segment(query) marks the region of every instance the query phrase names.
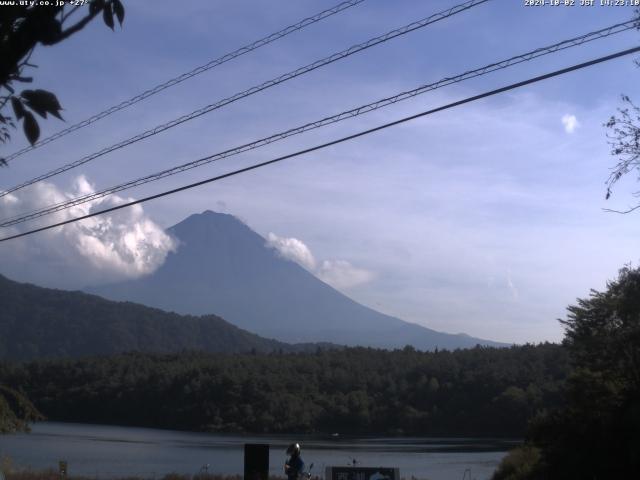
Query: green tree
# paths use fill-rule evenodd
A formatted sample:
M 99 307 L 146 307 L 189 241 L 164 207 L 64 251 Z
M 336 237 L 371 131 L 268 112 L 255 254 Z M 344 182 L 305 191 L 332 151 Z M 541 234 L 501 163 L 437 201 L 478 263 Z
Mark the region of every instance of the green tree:
M 634 170 L 640 170 L 640 107 L 634 104 L 630 96 L 622 95 L 623 106 L 618 109 L 617 114 L 613 115 L 605 125 L 609 130 L 608 136 L 612 155 L 617 159 L 617 163 L 613 169 L 607 181 L 606 200 L 611 197 L 614 185 L 624 176 Z M 629 213 L 640 208 L 639 204 L 625 211 L 610 210 L 619 213 Z M 638 29 L 640 29 L 640 8 L 636 12 Z M 640 61 L 636 59 L 636 64 L 640 67 Z
M 640 168 L 640 108 L 634 104 L 630 97 L 623 95 L 622 100 L 625 106 L 618 109 L 618 113 L 610 118 L 606 125 L 610 131 L 608 136 L 610 140 L 611 150 L 611 154 L 617 158 L 617 163 L 613 169 L 607 181 L 607 186 L 606 199 L 610 198 L 613 192 L 614 185 L 625 175 L 632 171 Z M 615 211 L 619 213 L 629 213 L 640 208 L 640 204 L 621 212 Z
M 623 478 L 627 472 L 640 472 L 640 269 L 625 267 L 620 272 L 617 280 L 609 282 L 604 292 L 592 291 L 588 299 L 579 299 L 577 305 L 571 306 L 566 320 L 561 321 L 566 330 L 564 344 L 568 348 L 572 364 L 572 372 L 567 380 L 566 395 L 566 406 L 538 422 L 533 422 L 531 431 L 534 444 L 541 448 L 544 470 L 549 478 L 583 478 L 596 479 Z
M 16 128 L 16 122 L 22 121 L 24 132 L 31 145 L 39 139 L 40 131 L 35 115 L 45 118 L 50 114 L 62 120 L 60 112 L 62 107 L 53 93 L 41 89 L 16 91 L 16 83 L 30 83 L 33 79 L 25 74 L 26 69 L 36 67 L 28 62 L 34 50 L 39 45 L 50 46 L 60 43 L 80 31 L 96 17 L 102 15 L 103 20 L 109 28 L 114 29 L 115 18 L 121 25 L 124 19 L 125 11 L 120 0 L 93 0 L 89 2 L 78 2 L 75 6 L 67 2 L 57 6 L 32 5 L 28 2 L 17 2 L 13 5 L 5 5 L 0 8 L 0 142 L 5 143 L 11 139 L 10 128 Z M 6 114 L 10 104 L 14 116 Z M 5 163 L 0 157 L 0 163 Z
M 5 433 L 11 433 L 19 431 L 28 431 L 31 422 L 43 419 L 42 416 L 28 399 L 22 393 L 10 388 L 0 386 L 0 434 Z
M 501 462 L 491 480 L 527 480 L 541 475 L 538 469 L 540 464 L 540 449 L 527 445 L 512 450 Z

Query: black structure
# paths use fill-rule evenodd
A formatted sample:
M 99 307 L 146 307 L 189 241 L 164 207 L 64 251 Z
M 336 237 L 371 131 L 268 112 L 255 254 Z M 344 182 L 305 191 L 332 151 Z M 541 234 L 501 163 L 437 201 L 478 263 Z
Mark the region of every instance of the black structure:
M 268 480 L 269 468 L 269 444 L 245 444 L 244 451 L 244 480 Z

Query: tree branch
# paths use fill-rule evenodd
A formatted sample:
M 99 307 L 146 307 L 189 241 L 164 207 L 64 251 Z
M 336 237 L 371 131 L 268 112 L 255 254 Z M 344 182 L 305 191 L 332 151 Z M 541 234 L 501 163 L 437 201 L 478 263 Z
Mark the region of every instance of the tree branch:
M 630 213 L 636 210 L 640 209 L 640 205 L 636 205 L 635 207 L 631 207 L 627 210 L 623 211 L 613 209 L 603 208 L 602 210 L 609 213 L 626 214 Z
M 79 21 L 74 25 L 65 30 L 62 31 L 59 36 L 57 41 L 54 43 L 57 43 L 67 38 L 81 30 L 102 11 L 98 10 L 88 14 L 83 19 Z

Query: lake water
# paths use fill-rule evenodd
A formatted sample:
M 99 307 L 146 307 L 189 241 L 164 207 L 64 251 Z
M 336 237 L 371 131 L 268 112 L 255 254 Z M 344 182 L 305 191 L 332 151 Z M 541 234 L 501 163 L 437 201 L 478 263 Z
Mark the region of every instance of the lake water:
M 245 443 L 261 443 L 270 445 L 270 459 L 271 475 L 282 475 L 286 446 L 294 440 L 302 444 L 302 455 L 307 465 L 314 462 L 313 473 L 323 477 L 326 466 L 347 466 L 355 460 L 361 466 L 400 468 L 400 477 L 436 480 L 488 479 L 508 450 L 519 442 L 515 441 L 467 438 L 357 438 L 302 436 L 239 436 L 111 426 L 47 422 L 35 424 L 29 434 L 0 435 L 0 456 L 10 456 L 14 465 L 31 469 L 56 468 L 59 460 L 67 460 L 69 473 L 104 478 L 131 475 L 153 478 L 172 472 L 191 474 L 198 473 L 206 464 L 210 473 L 243 474 L 243 449 Z

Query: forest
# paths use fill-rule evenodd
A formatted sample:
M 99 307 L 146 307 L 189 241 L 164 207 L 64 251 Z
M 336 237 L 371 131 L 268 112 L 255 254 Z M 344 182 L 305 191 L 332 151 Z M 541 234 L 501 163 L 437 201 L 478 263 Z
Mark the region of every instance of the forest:
M 562 346 L 547 343 L 499 349 L 486 347 L 451 351 L 420 352 L 411 347 L 390 351 L 365 348 L 319 349 L 314 353 L 289 353 L 217 354 L 198 352 L 174 354 L 131 353 L 93 358 L 0 364 L 0 383 L 21 390 L 49 420 L 146 426 L 216 432 L 286 432 L 415 435 L 442 435 L 523 436 L 529 419 L 560 404 L 562 385 L 568 374 L 568 355 Z
M 291 345 L 262 337 L 237 327 L 214 315 L 198 316 L 181 315 L 128 302 L 112 302 L 97 296 L 75 291 L 55 290 L 12 281 L 0 275 L 0 303 L 2 310 L 0 317 L 0 358 L 19 361 L 41 358 L 68 357 L 84 357 L 92 355 L 107 355 L 131 351 L 174 352 L 186 349 L 232 353 L 239 352 L 284 350 L 289 351 L 302 350 L 316 347 L 311 345 Z
M 464 350 L 423 352 L 410 347 L 393 351 L 364 348 L 331 349 L 318 346 L 315 351 L 293 352 L 206 353 L 194 351 L 166 354 L 132 352 L 108 356 L 0 363 L 0 420 L 19 428 L 42 413 L 51 420 L 159 427 L 213 432 L 334 433 L 348 434 L 497 436 L 522 437 L 525 443 L 506 456 L 493 478 L 497 480 L 582 479 L 626 478 L 626 472 L 640 471 L 640 268 L 624 267 L 604 291 L 594 291 L 569 307 L 566 319 L 560 320 L 566 331 L 562 344 L 523 345 L 506 348 L 478 347 Z

